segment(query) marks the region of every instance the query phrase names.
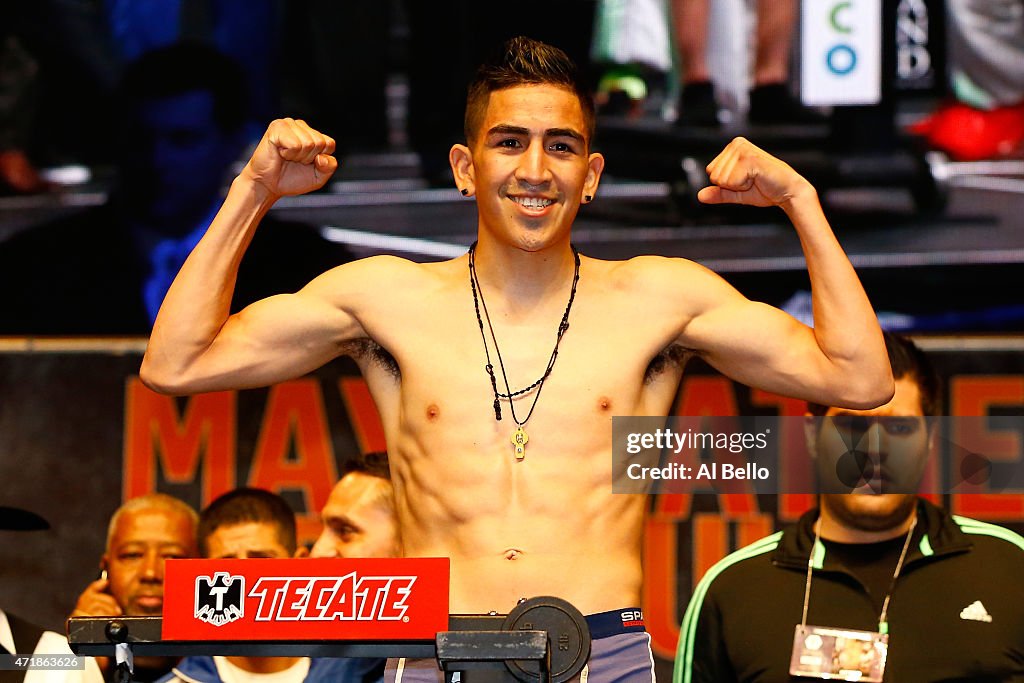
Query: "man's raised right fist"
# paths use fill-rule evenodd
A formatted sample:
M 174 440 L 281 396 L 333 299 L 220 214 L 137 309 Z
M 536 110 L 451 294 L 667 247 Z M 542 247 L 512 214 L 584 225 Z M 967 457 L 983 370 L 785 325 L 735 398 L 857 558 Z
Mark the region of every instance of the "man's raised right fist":
M 302 194 L 321 188 L 337 169 L 338 163 L 333 156 L 336 144 L 334 139 L 317 131 L 301 120 L 287 118 L 275 120 L 271 123 L 241 175 L 262 186 L 274 197 Z

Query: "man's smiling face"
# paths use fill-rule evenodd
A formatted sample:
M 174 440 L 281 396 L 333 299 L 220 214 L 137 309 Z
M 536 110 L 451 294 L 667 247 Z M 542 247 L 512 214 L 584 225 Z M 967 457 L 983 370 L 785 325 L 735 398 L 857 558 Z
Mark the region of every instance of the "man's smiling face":
M 541 84 L 514 87 L 491 92 L 482 126 L 470 143 L 468 172 L 471 176 L 478 207 L 481 237 L 485 232 L 501 242 L 529 251 L 538 251 L 555 243 L 568 234 L 584 196 L 595 194 L 603 166 L 603 157 L 589 153 L 586 121 L 578 99 L 569 89 Z

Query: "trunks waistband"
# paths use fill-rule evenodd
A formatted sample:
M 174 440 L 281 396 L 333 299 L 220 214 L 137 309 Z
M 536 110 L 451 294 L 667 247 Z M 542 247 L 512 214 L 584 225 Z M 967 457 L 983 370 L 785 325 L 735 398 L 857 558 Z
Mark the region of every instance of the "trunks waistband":
M 642 610 L 637 607 L 629 607 L 621 609 L 609 611 L 585 616 L 592 638 L 599 639 L 621 634 L 646 631 L 644 624 Z

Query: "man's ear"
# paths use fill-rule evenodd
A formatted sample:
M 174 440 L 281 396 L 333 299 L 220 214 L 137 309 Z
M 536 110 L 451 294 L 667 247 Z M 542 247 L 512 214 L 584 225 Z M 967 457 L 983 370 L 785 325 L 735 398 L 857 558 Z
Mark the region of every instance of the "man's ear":
M 310 557 L 310 550 L 308 546 L 304 544 L 300 544 L 297 548 L 294 554 L 294 558 L 301 559 Z
M 929 458 L 933 457 L 937 457 L 940 426 L 939 424 L 940 418 L 932 417 L 926 417 L 925 422 L 928 430 L 927 453 Z
M 464 196 L 473 196 L 475 192 L 474 170 L 471 149 L 465 145 L 455 144 L 451 149 L 449 153 L 449 160 L 455 181 L 456 186 Z
M 587 203 L 596 197 L 601 175 L 605 165 L 605 158 L 599 153 L 591 153 L 588 159 L 588 170 L 583 189 L 583 195 L 580 201 Z
M 812 460 L 817 460 L 817 441 L 818 435 L 821 425 L 821 420 L 809 412 L 805 412 L 803 426 L 804 430 L 805 446 L 808 454 Z

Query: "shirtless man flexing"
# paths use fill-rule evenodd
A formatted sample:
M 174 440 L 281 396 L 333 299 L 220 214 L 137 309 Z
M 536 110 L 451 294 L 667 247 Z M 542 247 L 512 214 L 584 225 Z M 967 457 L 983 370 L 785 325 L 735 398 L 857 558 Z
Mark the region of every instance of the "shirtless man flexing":
M 555 48 L 520 37 L 480 70 L 467 98 L 466 144 L 452 147 L 450 159 L 458 188 L 476 199 L 479 217 L 476 250 L 447 262 L 420 264 L 387 255 L 363 259 L 331 269 L 298 292 L 271 297 L 230 315 L 229 306 L 238 265 L 262 216 L 278 198 L 321 188 L 336 168 L 333 140 L 297 120 L 274 121 L 232 187 L 218 215 L 173 282 L 155 325 L 140 375 L 157 391 L 178 394 L 263 386 L 302 375 L 342 354 L 352 355 L 370 387 L 386 431 L 405 555 L 451 557 L 451 610 L 460 614 L 510 610 L 521 597 L 555 594 L 587 613 L 618 612 L 639 603 L 643 496 L 611 494 L 612 416 L 667 415 L 688 357 L 697 355 L 739 382 L 824 404 L 866 409 L 890 400 L 893 383 L 880 330 L 868 299 L 821 211 L 814 188 L 791 168 L 743 139 L 734 140 L 708 167 L 713 186 L 700 190 L 700 200 L 781 207 L 791 219 L 803 246 L 813 287 L 816 328 L 810 329 L 775 308 L 749 301 L 712 272 L 688 260 L 646 256 L 618 262 L 575 256 L 569 234 L 580 204 L 595 197 L 605 160 L 590 150 L 595 115 L 567 57 Z M 623 681 L 651 677 L 646 634 L 629 633 L 606 638 L 643 638 L 642 673 L 616 673 Z M 595 641 L 590 676 L 603 665 L 601 639 Z

